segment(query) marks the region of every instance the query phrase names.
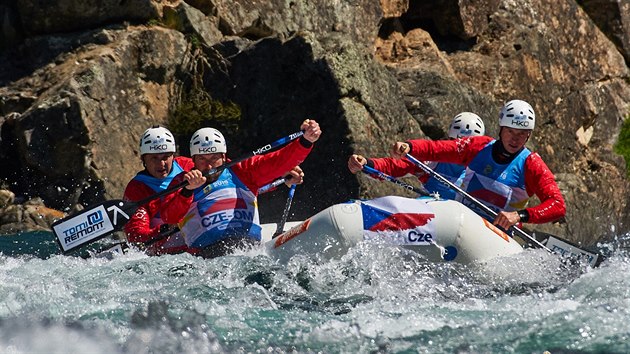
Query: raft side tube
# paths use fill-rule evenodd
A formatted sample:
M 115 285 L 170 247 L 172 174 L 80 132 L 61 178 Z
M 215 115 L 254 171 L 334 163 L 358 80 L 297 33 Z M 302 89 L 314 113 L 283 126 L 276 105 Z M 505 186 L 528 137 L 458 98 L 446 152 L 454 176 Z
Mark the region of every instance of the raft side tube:
M 464 220 L 464 216 L 459 207 L 461 204 L 451 200 L 446 200 L 426 199 L 426 202 L 432 210 L 435 216 L 432 222 L 435 228 L 435 233 L 433 236 L 434 243 L 429 245 L 405 245 L 404 248 L 409 249 L 421 254 L 431 261 L 436 262 L 441 262 L 447 260 L 452 260 L 459 261 L 457 247 L 454 249 L 448 247 L 456 245 L 458 236 L 462 230 Z
M 461 227 L 456 241 L 453 246 L 457 248 L 460 257 L 457 261 L 465 264 L 477 261 L 481 261 L 503 256 L 507 256 L 519 253 L 524 250 L 519 243 L 503 231 L 462 204 L 455 201 L 459 206 L 459 212 L 462 216 Z
M 304 254 L 317 255 L 325 260 L 332 259 L 339 259 L 348 252 L 349 248 L 363 240 L 363 222 L 360 206 L 355 203 L 345 203 L 331 206 L 285 232 L 274 239 L 265 243 L 268 253 L 281 261 L 285 261 L 298 254 Z
M 431 221 L 434 229 L 433 244 L 409 244 L 410 240 L 396 239 L 391 246 L 401 246 L 421 254 L 432 262 L 451 261 L 465 264 L 518 253 L 524 250 L 515 240 L 459 202 L 450 200 L 437 200 L 427 198 L 426 202 L 434 215 Z M 360 202 L 356 202 L 333 205 L 303 222 L 292 222 L 293 227 L 276 238 L 265 237 L 268 253 L 273 257 L 285 261 L 297 254 L 317 255 L 326 260 L 333 258 L 338 259 L 347 253 L 349 249 L 364 240 L 363 219 Z M 265 227 L 272 229 L 264 224 L 263 233 L 265 233 Z M 387 236 L 382 237 L 387 242 Z

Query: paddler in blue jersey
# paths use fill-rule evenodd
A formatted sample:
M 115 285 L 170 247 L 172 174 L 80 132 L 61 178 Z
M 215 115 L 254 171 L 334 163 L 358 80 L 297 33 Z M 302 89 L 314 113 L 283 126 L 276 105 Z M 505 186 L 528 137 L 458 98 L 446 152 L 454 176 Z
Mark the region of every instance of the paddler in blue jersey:
M 416 176 L 424 186 L 431 193 L 437 193 L 443 199 L 455 199 L 456 195 L 454 190 L 440 182 L 410 161 L 405 159 L 385 158 L 366 158 L 361 155 L 355 154 L 348 159 L 348 169 L 354 174 L 362 170 L 364 165 L 367 165 L 393 177 L 403 177 L 409 175 Z M 448 135 L 449 139 L 456 139 L 464 137 L 480 136 L 485 134 L 485 127 L 481 118 L 476 114 L 469 112 L 463 112 L 456 115 L 453 119 L 450 125 Z M 465 166 L 453 163 L 439 162 L 427 162 L 426 164 L 434 170 L 449 180 L 457 185 L 461 185 L 465 170 Z

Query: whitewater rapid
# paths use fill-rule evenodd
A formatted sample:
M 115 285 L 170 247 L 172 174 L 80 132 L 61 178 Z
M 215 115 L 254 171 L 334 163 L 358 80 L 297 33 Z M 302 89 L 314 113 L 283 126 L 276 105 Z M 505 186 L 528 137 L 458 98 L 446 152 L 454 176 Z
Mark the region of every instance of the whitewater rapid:
M 546 350 L 552 352 L 619 353 L 630 352 L 630 257 L 618 249 L 599 267 L 594 269 L 584 265 L 566 266 L 555 256 L 540 250 L 529 250 L 511 257 L 468 266 L 451 263 L 431 263 L 411 251 L 376 243 L 364 242 L 353 248 L 341 260 L 324 261 L 296 255 L 288 263 L 280 263 L 259 250 L 208 260 L 186 255 L 149 257 L 135 250 L 111 260 L 54 255 L 45 259 L 29 255 L 32 250 L 19 243 L 2 244 L 0 259 L 0 353 L 98 353 L 301 352 L 344 353 L 374 352 L 393 353 L 541 353 Z M 55 245 L 40 240 L 51 253 Z M 42 234 L 31 234 L 32 239 L 49 237 Z

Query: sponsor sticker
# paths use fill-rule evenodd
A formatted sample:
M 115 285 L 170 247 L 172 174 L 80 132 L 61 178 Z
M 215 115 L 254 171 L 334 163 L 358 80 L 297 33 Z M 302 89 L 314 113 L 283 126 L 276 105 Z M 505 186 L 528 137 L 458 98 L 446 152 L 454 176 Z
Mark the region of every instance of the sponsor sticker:
M 502 238 L 507 242 L 509 242 L 509 236 L 504 232 L 492 224 L 484 218 L 482 218 L 483 221 L 486 227 L 488 228 Z
M 74 217 L 53 227 L 55 233 L 64 252 L 69 250 L 82 244 L 114 230 L 113 226 L 103 205 L 101 205 Z
M 269 144 L 266 145 L 260 148 L 259 149 L 252 152 L 253 155 L 259 155 L 264 153 L 270 150 L 271 150 L 272 146 Z
M 546 246 L 552 251 L 561 255 L 565 257 L 575 257 L 579 259 L 585 259 L 590 265 L 594 267 L 597 262 L 598 255 L 581 249 L 572 245 L 568 243 L 553 237 L 549 237 Z
M 274 248 L 277 248 L 302 233 L 308 230 L 311 220 L 310 218 L 303 222 L 303 223 L 292 228 L 279 236 L 275 239 Z
M 217 225 L 227 224 L 229 223 L 233 224 L 238 221 L 244 221 L 248 223 L 252 222 L 254 218 L 254 212 L 246 210 L 234 210 L 230 212 L 223 211 L 205 216 L 201 219 L 201 223 L 204 228 L 211 228 Z

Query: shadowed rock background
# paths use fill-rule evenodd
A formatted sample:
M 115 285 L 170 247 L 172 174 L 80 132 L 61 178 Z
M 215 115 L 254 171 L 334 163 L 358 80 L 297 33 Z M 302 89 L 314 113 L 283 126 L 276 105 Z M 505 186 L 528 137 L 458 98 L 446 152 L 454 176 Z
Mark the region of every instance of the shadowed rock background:
M 630 191 L 624 158 L 612 151 L 630 111 L 630 0 L 488 1 L 339 0 L 262 0 L 139 0 L 122 2 L 111 0 L 7 0 L 0 5 L 0 181 L 8 196 L 1 213 L 36 204 L 47 221 L 57 215 L 48 207 L 68 212 L 105 199 L 121 198 L 126 183 L 141 168 L 137 139 L 147 127 L 160 122 L 176 132 L 181 153 L 186 153 L 190 133 L 207 123 L 223 130 L 231 158 L 296 131 L 304 118 L 317 119 L 325 133 L 304 165 L 306 183 L 297 189 L 292 219 L 302 219 L 330 205 L 350 199 L 402 193 L 398 187 L 350 174 L 345 165 L 350 153 L 384 157 L 391 142 L 413 138 L 444 139 L 452 116 L 462 111 L 474 111 L 485 120 L 488 135 L 497 136 L 498 111 L 505 101 L 519 97 L 533 104 L 538 125 L 527 147 L 540 153 L 555 175 L 567 202 L 567 216 L 563 221 L 534 228 L 587 244 L 630 231 L 630 217 L 627 208 Z M 284 207 L 286 188 L 260 197 L 262 222 L 277 221 Z M 0 230 L 9 233 L 17 231 L 14 225 L 31 223 L 28 218 L 10 217 L 11 225 Z

